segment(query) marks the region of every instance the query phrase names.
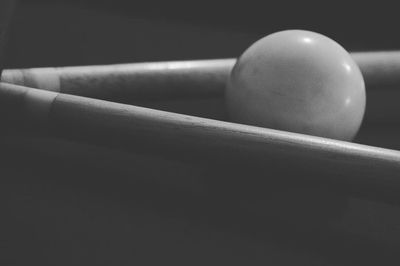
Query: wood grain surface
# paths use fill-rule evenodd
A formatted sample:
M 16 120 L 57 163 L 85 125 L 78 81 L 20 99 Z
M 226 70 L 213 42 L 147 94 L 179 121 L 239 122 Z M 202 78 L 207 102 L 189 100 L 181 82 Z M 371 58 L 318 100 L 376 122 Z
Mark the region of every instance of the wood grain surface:
M 400 168 L 400 155 L 399 151 L 316 137 L 202 118 L 94 99 L 29 88 L 10 84 L 2 83 L 0 89 L 2 111 L 10 122 L 17 126 L 23 125 L 23 128 L 35 128 L 48 134 L 144 153 L 157 153 L 171 158 L 175 157 L 185 160 L 199 160 L 210 163 L 236 167 L 257 169 L 257 175 L 259 179 L 272 169 L 277 170 L 290 179 L 299 179 L 305 182 L 313 182 L 335 186 L 342 190 L 372 198 L 398 200 L 398 192 L 400 188 L 400 180 L 398 175 Z M 301 175 L 293 168 L 306 174 Z
M 106 65 L 23 69 L 5 70 L 2 76 L 2 81 L 19 85 L 77 95 L 108 100 L 130 102 L 142 100 L 156 99 L 218 97 L 224 93 L 225 84 L 236 59 L 214 59 L 211 60 L 175 61 Z M 365 52 L 351 53 L 362 71 L 366 84 L 367 89 L 385 88 L 400 84 L 400 51 L 381 51 L 379 52 Z

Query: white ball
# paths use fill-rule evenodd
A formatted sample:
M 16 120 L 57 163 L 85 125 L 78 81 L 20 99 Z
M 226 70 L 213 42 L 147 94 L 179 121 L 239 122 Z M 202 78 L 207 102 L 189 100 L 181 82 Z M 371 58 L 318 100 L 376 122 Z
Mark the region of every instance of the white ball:
M 364 80 L 359 68 L 350 55 L 336 42 L 320 34 L 308 31 L 296 30 L 288 30 L 269 35 L 258 41 L 244 52 L 235 65 L 231 73 L 226 91 L 226 101 L 228 114 L 232 121 L 247 124 L 288 131 L 344 140 L 351 140 L 356 134 L 361 124 L 364 114 L 366 101 Z

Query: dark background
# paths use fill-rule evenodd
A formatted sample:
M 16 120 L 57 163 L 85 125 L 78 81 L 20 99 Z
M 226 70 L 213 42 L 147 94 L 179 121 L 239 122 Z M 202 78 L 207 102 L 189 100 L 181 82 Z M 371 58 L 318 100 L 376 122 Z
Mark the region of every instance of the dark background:
M 202 163 L 188 163 L 154 155 L 130 153 L 63 139 L 4 135 L 0 141 L 0 212 L 0 264 L 5 265 L 39 264 L 44 265 L 151 265 L 164 264 L 187 265 L 223 264 L 238 265 L 397 265 L 400 261 L 400 208 L 395 205 L 335 194 L 328 191 L 302 190 L 295 187 L 278 190 L 267 182 L 254 190 L 240 189 L 254 173 L 234 173 Z M 340 3 L 336 1 L 187 1 L 27 1 L 20 1 L 11 26 L 6 56 L 6 67 L 13 68 L 215 58 L 237 57 L 253 42 L 267 34 L 283 29 L 305 29 L 320 32 L 336 40 L 350 51 L 400 49 L 397 8 L 384 2 L 359 4 L 354 2 Z M 368 94 L 367 121 L 360 133 L 360 142 L 381 147 L 399 148 L 397 120 L 398 116 L 398 91 L 382 89 Z M 148 104 L 154 107 L 217 118 L 221 118 L 221 101 L 181 103 L 171 102 Z M 233 186 L 230 174 L 241 175 L 243 182 Z M 271 172 L 265 179 L 280 179 L 280 172 Z M 265 198 L 256 198 L 251 192 L 265 190 Z
M 272 32 L 287 29 L 307 29 L 327 35 L 341 44 L 349 51 L 388 49 L 397 49 L 400 45 L 400 36 L 398 32 L 399 19 L 396 6 L 383 2 L 364 2 L 348 1 L 341 3 L 337 1 L 159 1 L 152 0 L 144 1 L 125 1 L 121 0 L 109 1 L 53 1 L 49 0 L 33 1 L 26 0 L 21 2 L 18 9 L 11 37 L 10 53 L 9 66 L 53 65 L 101 63 L 224 57 L 237 57 L 254 41 Z

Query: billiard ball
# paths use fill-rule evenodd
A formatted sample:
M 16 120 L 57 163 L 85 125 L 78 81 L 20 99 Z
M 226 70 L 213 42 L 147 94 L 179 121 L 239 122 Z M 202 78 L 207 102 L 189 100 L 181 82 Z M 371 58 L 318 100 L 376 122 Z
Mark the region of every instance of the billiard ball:
M 348 141 L 353 139 L 361 124 L 365 109 L 366 100 L 364 80 L 359 68 L 347 51 L 332 39 L 317 33 L 301 30 L 287 30 L 268 35 L 251 45 L 238 59 L 229 78 L 226 91 L 226 102 L 228 114 L 232 121 L 247 124 L 300 133 Z

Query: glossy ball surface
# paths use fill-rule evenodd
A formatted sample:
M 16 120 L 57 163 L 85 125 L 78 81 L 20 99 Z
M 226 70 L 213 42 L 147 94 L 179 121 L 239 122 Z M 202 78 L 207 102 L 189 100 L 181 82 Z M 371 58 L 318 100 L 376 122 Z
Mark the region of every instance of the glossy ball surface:
M 352 140 L 361 125 L 365 109 L 366 100 L 364 80 L 359 68 L 347 51 L 333 40 L 320 34 L 308 31 L 298 30 L 286 30 L 269 35 L 256 42 L 245 51 L 237 61 L 231 73 L 226 91 L 226 101 L 228 114 L 231 120 L 235 122 L 300 133 L 344 140 Z

